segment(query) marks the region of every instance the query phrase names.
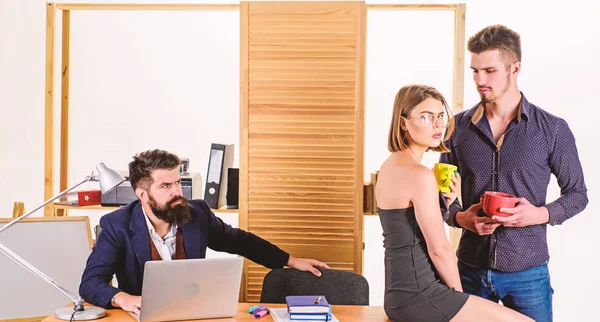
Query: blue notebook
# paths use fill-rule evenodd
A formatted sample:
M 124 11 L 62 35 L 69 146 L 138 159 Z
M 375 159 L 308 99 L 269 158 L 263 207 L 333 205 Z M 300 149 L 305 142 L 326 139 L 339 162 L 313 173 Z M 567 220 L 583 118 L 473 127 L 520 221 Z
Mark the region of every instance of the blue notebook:
M 323 313 L 328 314 L 331 312 L 331 308 L 325 297 L 321 295 L 310 295 L 308 296 L 286 296 L 287 309 L 290 314 L 297 313 Z
M 290 315 L 289 313 L 290 319 L 290 320 L 311 321 L 332 321 L 334 316 L 330 313 L 291 313 Z
M 299 322 L 303 321 L 310 322 L 340 322 L 334 314 L 327 314 L 323 313 L 317 314 L 292 314 L 295 316 L 304 316 L 308 315 L 317 316 L 319 317 L 316 319 L 308 319 L 304 318 L 300 319 L 289 316 L 291 315 L 287 312 L 287 308 L 269 308 L 272 317 L 274 322 Z

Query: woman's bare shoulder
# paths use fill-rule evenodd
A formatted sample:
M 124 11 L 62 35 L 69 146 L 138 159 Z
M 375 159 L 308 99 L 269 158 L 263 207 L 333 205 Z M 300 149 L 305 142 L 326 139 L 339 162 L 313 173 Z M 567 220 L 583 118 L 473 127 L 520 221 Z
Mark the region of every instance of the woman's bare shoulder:
M 431 192 L 431 179 L 435 186 L 435 179 L 431 170 L 417 162 L 409 159 L 395 158 L 390 158 L 381 166 L 376 185 L 376 194 L 378 205 L 382 205 L 382 209 L 388 209 L 405 208 L 412 205 L 412 200 L 422 194 L 424 190 Z
M 435 180 L 435 176 L 432 169 L 426 167 L 426 166 L 419 164 L 413 169 L 414 173 L 415 176 L 421 179 L 431 179 Z
M 430 194 L 437 191 L 437 182 L 434 174 L 432 170 L 426 167 L 421 165 L 420 167 L 416 167 L 413 171 L 413 174 L 415 182 L 415 186 L 420 188 L 415 190 L 414 196 L 418 198 L 420 196 Z
M 405 181 L 409 180 L 411 181 L 425 178 L 428 176 L 433 176 L 432 171 L 426 167 L 416 162 L 408 162 L 400 158 L 394 158 L 390 157 L 383 163 L 379 171 L 378 180 L 388 178 L 392 179 L 401 178 Z M 392 180 L 393 182 L 397 182 L 396 180 Z

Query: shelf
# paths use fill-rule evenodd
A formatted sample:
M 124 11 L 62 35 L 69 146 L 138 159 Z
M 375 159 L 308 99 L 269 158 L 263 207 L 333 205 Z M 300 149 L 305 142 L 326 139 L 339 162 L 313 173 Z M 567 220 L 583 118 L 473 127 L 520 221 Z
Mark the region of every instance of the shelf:
M 84 206 L 74 206 L 68 205 L 54 204 L 53 207 L 58 210 L 62 209 L 69 210 L 107 210 L 107 211 L 111 210 L 115 210 L 121 208 L 118 206 L 104 206 L 100 205 Z M 240 209 L 228 209 L 223 207 L 218 209 L 210 209 L 215 213 L 238 213 Z M 378 216 L 378 213 L 369 213 L 365 212 L 363 216 Z
M 216 209 L 210 209 L 214 212 L 229 213 L 238 213 L 239 211 L 239 209 L 230 209 L 223 207 L 222 208 Z
M 55 204 L 52 206 L 56 209 L 78 210 L 115 210 L 121 208 L 118 206 L 104 206 L 100 205 L 80 206 L 65 205 L 59 204 Z
M 115 210 L 120 208 L 120 206 L 105 206 L 99 205 L 81 206 L 65 205 L 53 203 L 54 209 L 61 210 L 104 210 L 108 211 Z M 239 209 L 228 209 L 223 207 L 218 209 L 210 209 L 215 213 L 221 213 L 219 212 L 228 213 L 235 213 L 239 212 Z

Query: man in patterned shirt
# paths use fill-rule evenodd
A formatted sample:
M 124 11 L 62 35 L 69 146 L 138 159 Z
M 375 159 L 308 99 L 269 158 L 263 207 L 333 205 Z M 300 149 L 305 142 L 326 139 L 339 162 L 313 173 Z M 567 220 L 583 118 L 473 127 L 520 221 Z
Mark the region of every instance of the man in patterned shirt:
M 457 252 L 459 268 L 464 291 L 497 302 L 501 300 L 503 304 L 532 318 L 538 322 L 552 321 L 552 288 L 547 264 L 549 260 L 547 237 L 547 226 L 560 224 L 582 211 L 589 202 L 574 137 L 566 121 L 545 111 L 529 102 L 517 86 L 517 77 L 521 68 L 520 35 L 503 25 L 487 26 L 469 39 L 467 47 L 471 55 L 471 67 L 475 84 L 482 100 L 473 107 L 455 115 L 456 129 L 447 144 L 451 152 L 441 154 L 440 161 L 458 166 L 461 179 L 463 207 L 456 200 L 450 207 L 449 225 L 464 228 Z M 517 208 L 500 208 L 508 217 L 485 217 L 480 200 L 485 191 L 499 191 L 519 196 Z M 555 175 L 561 190 L 560 198 L 546 204 L 546 195 L 551 174 Z

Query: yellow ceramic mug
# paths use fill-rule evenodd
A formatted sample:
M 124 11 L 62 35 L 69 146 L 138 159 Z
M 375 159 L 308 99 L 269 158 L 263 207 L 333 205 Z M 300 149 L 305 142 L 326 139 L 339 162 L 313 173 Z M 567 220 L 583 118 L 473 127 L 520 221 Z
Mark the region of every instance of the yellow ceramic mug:
M 439 191 L 446 193 L 450 192 L 451 177 L 454 176 L 457 170 L 457 166 L 451 164 L 441 163 L 436 163 L 433 168 L 434 172 L 437 182 Z

